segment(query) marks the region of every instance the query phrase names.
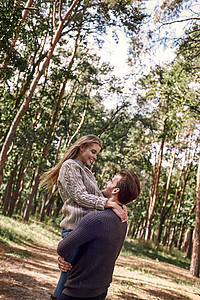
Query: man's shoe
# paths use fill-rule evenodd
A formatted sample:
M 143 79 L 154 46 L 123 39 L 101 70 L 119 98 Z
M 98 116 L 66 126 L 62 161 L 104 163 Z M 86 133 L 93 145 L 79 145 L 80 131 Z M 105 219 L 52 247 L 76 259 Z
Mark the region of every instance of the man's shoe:
M 50 300 L 57 300 L 57 298 L 52 295 L 51 294 Z

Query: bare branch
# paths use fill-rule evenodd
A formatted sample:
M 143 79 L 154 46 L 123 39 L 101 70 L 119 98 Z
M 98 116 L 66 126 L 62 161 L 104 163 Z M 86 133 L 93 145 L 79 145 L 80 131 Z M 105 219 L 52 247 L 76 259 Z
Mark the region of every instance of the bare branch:
M 63 19 L 64 23 L 68 17 L 72 12 L 74 8 L 78 3 L 80 0 L 75 0 L 72 4 L 68 11 L 67 12 L 64 17 Z
M 28 0 L 26 4 L 25 9 L 22 15 L 22 19 L 21 21 L 22 25 L 24 23 L 27 16 L 30 10 L 29 10 L 33 3 L 33 0 Z M 11 43 L 11 46 L 14 47 L 19 36 L 19 34 L 17 34 L 15 38 Z M 22 1 L 18 1 L 19 3 Z
M 179 20 L 175 20 L 170 22 L 162 23 L 162 25 L 160 26 L 170 25 L 174 23 L 178 23 L 185 22 L 193 20 L 200 20 L 200 17 L 192 17 L 194 18 L 190 18 Z
M 61 13 L 62 7 L 62 0 L 60 0 L 59 9 L 59 20 L 62 21 L 62 17 Z
M 21 23 L 22 22 L 23 24 L 29 12 L 29 8 L 32 6 L 33 2 L 33 0 L 28 0 L 26 4 L 25 10 L 23 11 Z
M 14 4 L 14 8 L 19 6 L 21 2 L 21 0 L 19 0 Z
M 55 0 L 54 4 L 53 15 L 53 26 L 55 33 L 57 29 L 56 26 L 56 8 L 58 1 L 59 0 Z

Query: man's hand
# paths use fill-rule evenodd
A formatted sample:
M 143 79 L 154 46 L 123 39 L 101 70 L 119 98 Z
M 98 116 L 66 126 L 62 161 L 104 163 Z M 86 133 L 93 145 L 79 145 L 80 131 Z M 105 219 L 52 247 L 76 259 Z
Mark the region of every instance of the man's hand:
M 119 205 L 114 201 L 112 201 L 112 198 L 109 198 L 106 203 L 105 206 L 105 208 L 112 208 L 112 209 L 120 218 L 122 222 L 126 222 L 128 219 L 127 213 L 127 209 L 125 205 L 121 206 Z
M 63 272 L 67 272 L 67 271 L 72 269 L 72 265 L 68 262 L 65 261 L 64 258 L 59 256 L 58 259 L 58 265 L 59 269 Z

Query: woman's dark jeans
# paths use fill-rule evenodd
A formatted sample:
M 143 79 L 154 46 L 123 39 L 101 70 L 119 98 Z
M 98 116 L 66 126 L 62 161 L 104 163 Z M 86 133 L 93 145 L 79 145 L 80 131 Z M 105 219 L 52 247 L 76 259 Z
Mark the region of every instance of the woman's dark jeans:
M 54 292 L 53 295 L 54 297 L 59 298 L 59 297 L 64 289 L 65 288 L 64 285 L 65 284 L 70 273 L 70 271 L 66 271 L 68 272 L 61 272 L 60 277 Z M 75 264 L 79 248 L 75 248 L 65 259 L 66 261 L 72 264 L 72 267 Z M 68 230 L 62 229 L 62 238 L 63 238 L 71 232 L 71 230 Z

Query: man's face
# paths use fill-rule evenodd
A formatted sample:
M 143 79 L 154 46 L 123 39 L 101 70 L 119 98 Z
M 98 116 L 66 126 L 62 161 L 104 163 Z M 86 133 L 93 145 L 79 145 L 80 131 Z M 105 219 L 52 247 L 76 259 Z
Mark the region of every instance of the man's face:
M 105 197 L 110 198 L 112 196 L 112 192 L 115 187 L 116 189 L 117 184 L 122 177 L 121 175 L 116 175 L 113 179 L 107 182 L 106 183 L 106 188 L 102 191 Z

